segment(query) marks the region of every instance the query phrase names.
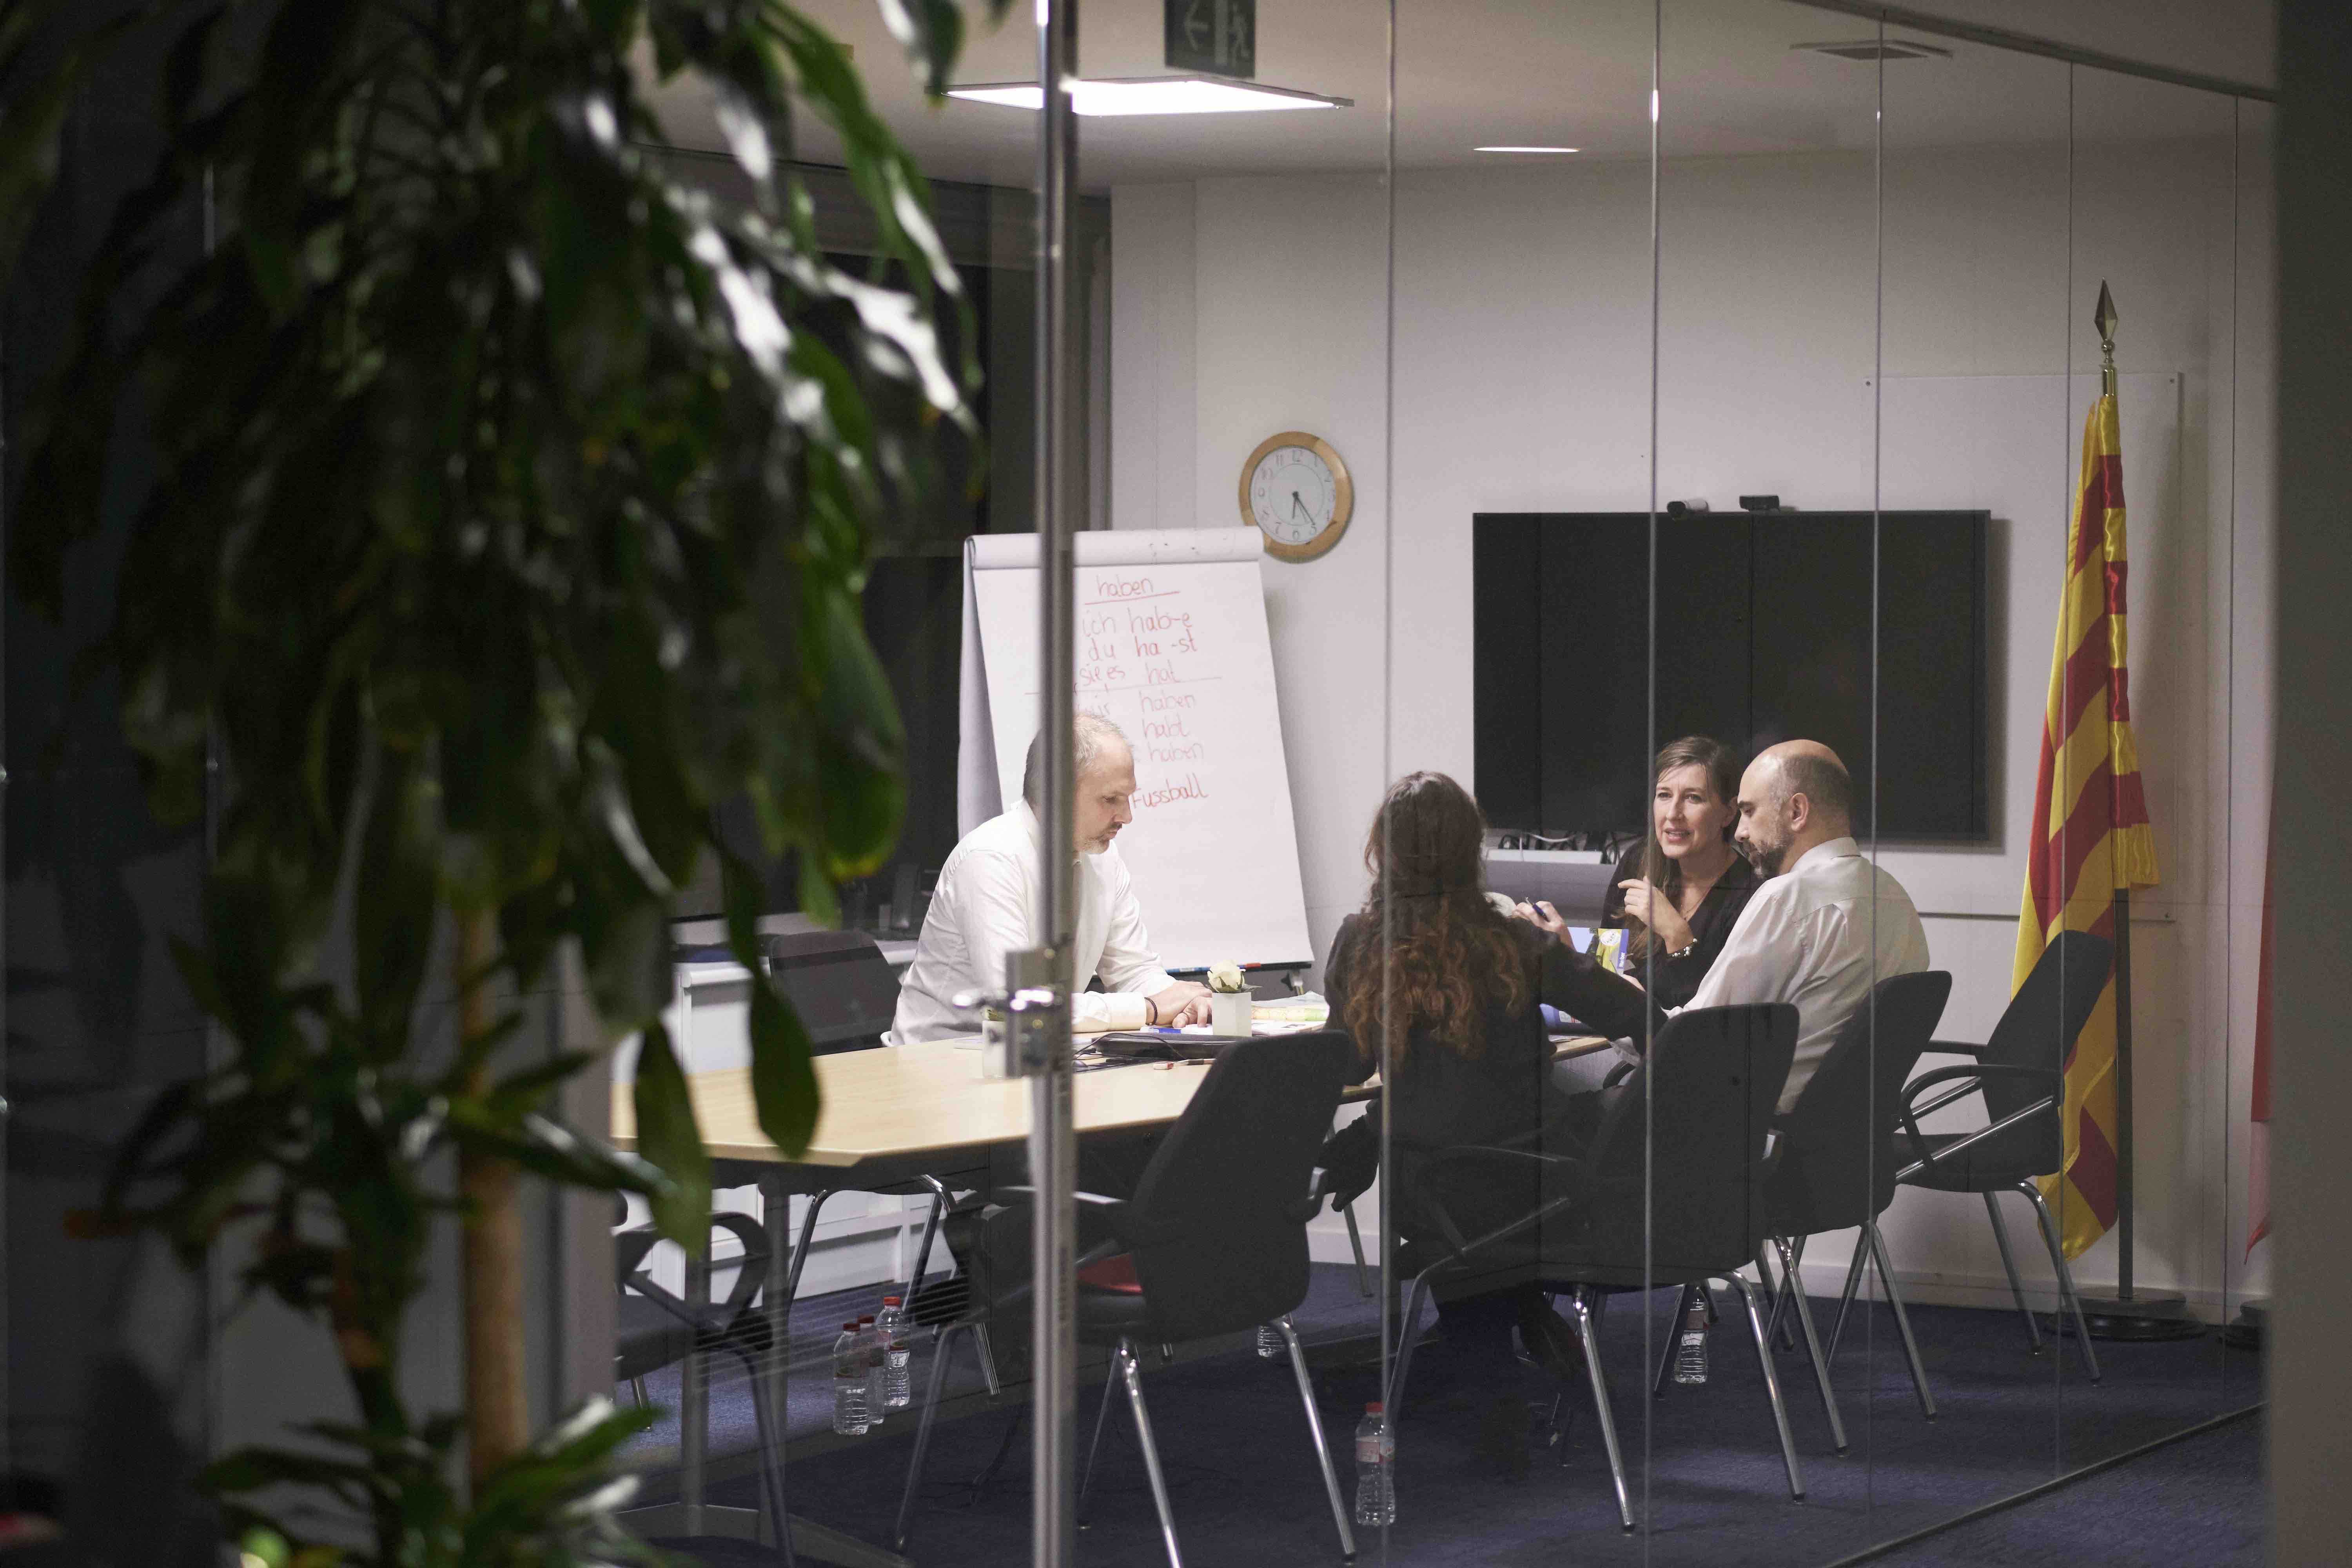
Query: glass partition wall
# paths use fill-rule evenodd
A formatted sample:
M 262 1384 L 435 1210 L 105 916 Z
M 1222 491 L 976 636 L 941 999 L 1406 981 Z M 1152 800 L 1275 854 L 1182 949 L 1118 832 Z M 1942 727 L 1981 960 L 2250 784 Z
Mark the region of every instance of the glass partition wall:
M 1025 1485 L 1010 1426 L 1024 1402 L 1032 1359 L 1024 1334 L 992 1335 L 972 1310 L 964 1238 L 975 1196 L 1022 1179 L 992 1133 L 945 1149 L 910 1088 L 879 1123 L 823 1126 L 806 1160 L 780 1163 L 751 1120 L 746 1083 L 740 1126 L 702 1098 L 702 1131 L 713 1152 L 713 1230 L 703 1259 L 651 1239 L 645 1205 L 634 1199 L 615 1232 L 614 1397 L 657 1412 L 628 1453 L 641 1484 L 623 1521 L 635 1533 L 719 1557 L 781 1552 L 779 1511 L 802 1561 L 889 1562 L 921 1510 L 901 1508 L 913 1439 L 927 1410 L 943 1415 L 937 1472 L 979 1499 Z M 938 421 L 916 458 L 934 466 L 928 475 L 893 476 L 866 573 L 864 627 L 904 726 L 908 798 L 894 857 L 841 889 L 836 911 L 812 907 L 796 862 L 761 858 L 748 801 L 723 805 L 721 828 L 759 873 L 766 962 L 808 1027 L 829 1100 L 844 1105 L 877 1082 L 904 972 L 973 804 L 959 797 L 960 695 L 973 542 L 1034 531 L 1038 310 L 1034 125 L 1018 112 L 948 119 L 929 105 L 875 6 L 832 0 L 799 8 L 850 50 L 874 106 L 925 172 L 931 225 L 961 290 L 935 309 L 945 360 L 977 372 L 969 408 L 976 439 Z M 750 980 L 727 952 L 716 866 L 676 902 L 676 991 L 666 1022 L 688 1073 L 740 1083 L 748 1059 Z M 830 266 L 855 279 L 902 286 L 829 126 L 797 124 L 790 167 Z M 750 203 L 713 92 L 690 83 L 661 100 L 663 144 L 649 150 L 686 189 L 718 205 Z M 1082 195 L 1072 215 L 1072 270 L 1082 300 L 1108 289 L 1107 205 Z M 964 61 L 985 77 L 1034 76 L 1034 32 L 980 29 Z M 902 1350 L 877 1381 L 836 1377 L 841 1340 L 863 1320 Z M 976 1050 L 940 1075 L 941 1094 L 987 1095 L 997 1124 L 1019 1115 L 1020 1084 L 978 1085 Z M 976 1560 L 1025 1560 L 1030 1538 L 1025 1510 L 972 1542 Z M 1108 397 L 1092 356 L 1081 351 L 1072 379 L 1080 400 Z M 1078 486 L 1101 485 L 1102 458 L 1079 454 Z M 821 316 L 814 330 L 836 353 L 847 338 Z M 626 1045 L 614 1064 L 616 1081 L 634 1076 Z M 1099 310 L 1076 317 L 1082 351 Z M 705 1325 L 695 1354 L 683 1319 Z M 965 1435 L 986 1450 L 967 1461 Z
M 2252 1404 L 2259 1363 L 2212 1330 L 2261 1290 L 2248 1119 L 2267 811 L 2265 263 L 2267 125 L 2260 104 L 1799 5 L 1689 0 L 1235 8 L 1092 0 L 1079 19 L 1065 355 L 1073 701 L 1112 725 L 1132 774 L 1111 850 L 1080 848 L 1078 900 L 1132 897 L 1157 968 L 1098 967 L 1107 994 L 1242 964 L 1263 1038 L 1248 1048 L 1077 1036 L 1071 1362 L 1031 1339 L 1035 1300 L 1060 1295 L 1032 1244 L 1028 1088 L 944 1037 L 820 1061 L 832 1116 L 873 1115 L 805 1162 L 722 1165 L 719 1208 L 766 1222 L 719 1237 L 707 1269 L 646 1254 L 653 1284 L 753 1302 L 776 1336 L 737 1373 L 719 1352 L 644 1372 L 647 1533 L 774 1533 L 778 1490 L 803 1556 L 827 1561 L 1404 1562 L 1573 1552 L 1602 1561 L 1831 1563 Z M 908 719 L 915 776 L 904 851 L 843 910 L 901 970 L 941 912 L 957 842 L 1017 802 L 1050 657 L 1037 628 L 1040 395 L 1035 17 L 976 26 L 949 101 L 926 104 L 862 2 L 806 7 L 854 47 L 880 111 L 919 158 L 968 296 L 987 447 L 877 552 L 867 619 Z M 845 1419 L 835 1340 L 891 1294 L 911 1313 L 907 1402 Z M 676 1019 L 695 1069 L 725 1069 L 742 1027 L 741 976 L 684 964 Z M 781 876 L 770 900 L 780 965 L 820 951 Z M 827 145 L 815 127 L 797 151 L 825 222 Z M 1150 93 L 1237 93 L 1216 113 L 1169 112 Z M 2129 932 L 2127 1010 L 2108 980 Z
M 2239 627 L 2234 542 L 2249 536 L 2231 484 L 2239 456 L 2240 311 L 2249 286 L 2241 229 L 2239 116 L 2233 100 L 2182 86 L 2075 68 L 2070 74 L 2070 472 L 2091 472 L 2085 446 L 2111 465 L 2110 524 L 2127 499 L 2128 563 L 2109 567 L 2108 622 L 2130 626 L 2128 704 L 2138 744 L 2150 852 L 2112 909 L 2117 960 L 2134 976 L 2128 1013 L 2117 994 L 2112 1194 L 2100 1184 L 2102 1104 L 2087 1101 L 2074 1177 L 2059 1189 L 2061 1228 L 2086 1246 L 2075 1266 L 2089 1310 L 2133 1336 L 2111 1347 L 2109 1384 L 2061 1400 L 2060 1468 L 2086 1464 L 2253 1401 L 2257 1365 L 2224 1336 L 2135 1341 L 2168 1331 L 2167 1315 L 2223 1317 L 2239 1293 L 2246 1193 L 2231 1168 L 2231 1150 L 2250 1136 L 2248 1086 L 2231 1074 L 2232 1038 L 2259 986 L 2259 927 L 2233 918 L 2230 889 L 2242 874 L 2259 874 L 2268 795 L 2239 771 L 2242 729 L 2260 721 L 2240 685 L 2251 628 Z M 2116 433 L 2096 437 L 2084 416 L 2104 379 L 2116 399 Z M 2105 1019 L 2096 1013 L 2083 1037 L 2094 1041 Z

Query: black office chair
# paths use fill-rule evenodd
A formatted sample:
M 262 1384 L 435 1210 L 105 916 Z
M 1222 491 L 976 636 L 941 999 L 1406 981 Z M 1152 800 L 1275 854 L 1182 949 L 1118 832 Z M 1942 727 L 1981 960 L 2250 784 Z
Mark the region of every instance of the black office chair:
M 658 1544 L 690 1552 L 709 1549 L 739 1554 L 748 1551 L 790 1567 L 794 1562 L 782 1483 L 782 1457 L 771 1376 L 777 1361 L 768 1316 L 753 1300 L 766 1277 L 770 1245 L 765 1228 L 747 1215 L 715 1211 L 709 1217 L 713 1227 L 734 1235 L 744 1250 L 727 1300 L 698 1308 L 656 1282 L 646 1262 L 660 1237 L 651 1226 L 625 1230 L 614 1235 L 618 1280 L 625 1298 L 631 1292 L 653 1304 L 662 1316 L 645 1327 L 624 1328 L 616 1340 L 614 1380 L 631 1384 L 640 1404 L 646 1403 L 642 1378 L 692 1355 L 725 1352 L 738 1357 L 745 1370 L 752 1405 L 763 1504 L 778 1545 L 770 1551 L 721 1538 L 665 1538 Z
M 2032 1351 L 2039 1352 L 2042 1334 L 2028 1307 L 1995 1196 L 2005 1191 L 2020 1192 L 2032 1203 L 2074 1328 L 2088 1375 L 2096 1384 L 2102 1376 L 2055 1224 L 2035 1182 L 2063 1166 L 2063 1065 L 2108 980 L 2114 948 L 2106 939 L 2084 931 L 2064 931 L 2045 950 L 1983 1047 L 1933 1041 L 1928 1049 L 1976 1057 L 1976 1064 L 1932 1069 L 1906 1084 L 1899 1118 L 1912 1159 L 1897 1177 L 1904 1184 L 1938 1191 L 1982 1195 L 2018 1309 L 2024 1317 Z M 1987 1126 L 1968 1133 L 1923 1133 L 1917 1118 L 1979 1091 L 1989 1113 Z M 1856 1283 L 1851 1274 L 1838 1320 L 1841 1328 Z M 1922 1104 L 1921 1096 L 1946 1084 L 1951 1086 Z
M 1139 1381 L 1139 1343 L 1175 1344 L 1274 1325 L 1284 1338 L 1344 1554 L 1352 1560 L 1355 1545 L 1291 1313 L 1306 1299 L 1310 1277 L 1306 1223 L 1322 1201 L 1309 1180 L 1355 1058 L 1349 1036 L 1329 1030 L 1238 1042 L 1217 1057 L 1181 1116 L 1162 1138 L 1130 1201 L 1079 1193 L 1081 1237 L 1081 1268 L 1123 1255 L 1131 1259 L 1136 1285 L 1123 1289 L 1079 1286 L 1076 1325 L 1080 1343 L 1108 1348 L 1113 1355 L 1076 1508 L 1082 1521 L 1112 1401 L 1122 1388 L 1135 1423 L 1171 1567 L 1181 1568 L 1173 1520 Z M 896 1538 L 903 1553 L 950 1347 L 943 1335 L 911 1461 Z M 946 1331 L 950 1336 L 993 1313 L 1026 1312 L 1027 1281 L 978 1291 L 973 1311 Z M 1027 1227 L 1033 1219 L 1025 1204 L 992 1206 L 984 1227 Z M 1029 1189 L 1007 1188 L 998 1196 L 1025 1199 Z
M 1839 1453 L 1847 1447 L 1821 1343 L 1799 1273 L 1805 1244 L 1815 1234 L 1859 1227 L 1851 1275 L 1857 1279 L 1865 1259 L 1874 1259 L 1896 1321 L 1918 1400 L 1927 1419 L 1937 1414 L 1906 1313 L 1876 1221 L 1891 1202 L 1904 1164 L 1899 1118 L 1906 1082 L 1928 1044 L 1948 998 L 1952 977 L 1945 972 L 1925 972 L 1882 980 L 1845 1025 L 1788 1112 L 1773 1123 L 1781 1137 L 1777 1164 L 1766 1188 L 1766 1204 L 1781 1272 L 1769 1327 L 1780 1331 L 1783 1312 L 1793 1304 Z M 1759 1279 L 1771 1281 L 1759 1257 Z
M 879 1047 L 893 1021 L 900 983 L 874 937 L 862 931 L 814 931 L 768 935 L 762 939 L 763 958 L 811 1038 L 813 1054 L 820 1056 Z M 789 1262 L 785 1300 L 794 1300 L 820 1212 L 832 1196 L 845 1191 L 904 1196 L 928 1191 L 932 1199 L 904 1298 L 911 1303 L 921 1288 L 927 1262 L 950 1199 L 945 1184 L 926 1173 L 909 1180 L 866 1185 L 848 1182 L 811 1194 Z
M 1399 1416 L 1413 1353 L 1412 1328 L 1430 1290 L 1471 1279 L 1485 1288 L 1525 1279 L 1568 1295 L 1625 1530 L 1634 1528 L 1630 1496 L 1598 1346 L 1598 1315 L 1609 1294 L 1721 1280 L 1745 1301 L 1793 1497 L 1801 1500 L 1803 1486 L 1760 1310 L 1740 1270 L 1759 1256 L 1769 1232 L 1764 1195 L 1773 1160 L 1771 1118 L 1793 1057 L 1799 1015 L 1787 1004 L 1685 1010 L 1658 1031 L 1646 1053 L 1647 1104 L 1638 1075 L 1614 1096 L 1589 1150 L 1581 1159 L 1524 1146 L 1464 1146 L 1426 1152 L 1398 1145 L 1397 1175 L 1411 1251 L 1420 1262 L 1402 1321 L 1404 1335 L 1386 1396 L 1392 1421 Z M 1451 1182 L 1528 1183 L 1541 1199 L 1531 1212 L 1475 1237 L 1464 1237 L 1444 1191 Z

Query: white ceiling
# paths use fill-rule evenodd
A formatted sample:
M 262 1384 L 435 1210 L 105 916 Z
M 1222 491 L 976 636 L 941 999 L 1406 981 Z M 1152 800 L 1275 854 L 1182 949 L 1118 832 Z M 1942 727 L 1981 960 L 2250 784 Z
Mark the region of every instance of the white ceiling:
M 1661 145 L 1666 155 L 1716 156 L 1870 148 L 1882 81 L 1880 66 L 1791 50 L 1796 44 L 1871 37 L 1875 23 L 1776 0 L 1398 0 L 1395 130 L 1398 165 L 1413 170 L 1491 164 L 1502 160 L 1471 151 L 1483 143 L 1569 143 L 1586 160 L 1646 157 L 1653 45 L 1663 81 Z M 1387 8 L 1363 0 L 1260 0 L 1258 80 L 1354 100 L 1353 108 L 1282 113 L 1082 120 L 1080 182 L 1089 191 L 1124 183 L 1298 172 L 1379 171 L 1385 162 L 1389 114 Z M 1887 142 L 1894 147 L 2061 142 L 2068 127 L 2068 67 L 2054 61 L 1929 37 L 1952 58 L 1886 62 L 1883 80 Z M 965 101 L 925 102 L 871 0 L 800 0 L 800 7 L 850 44 L 877 105 L 932 177 L 1023 186 L 1034 180 L 1034 114 Z M 2230 100 L 2146 80 L 2076 71 L 2072 110 L 2075 136 L 2090 140 L 2227 135 Z M 2076 0 L 2076 31 L 2105 12 L 2114 24 L 2075 42 L 2133 56 L 2133 16 L 2161 22 L 2152 35 L 2178 48 L 2192 46 L 2198 18 L 2217 37 L 2268 32 L 2272 0 Z M 1097 77 L 1163 75 L 1160 0 L 1087 0 L 1081 11 L 1081 70 Z M 1027 7 L 1016 4 L 1002 28 L 977 27 L 955 79 L 972 82 L 1034 79 L 1034 33 Z M 657 96 L 667 136 L 683 146 L 721 147 L 706 93 L 680 83 Z M 1974 21 L 2021 27 L 2031 19 L 2004 13 L 2069 10 L 2021 0 L 1954 0 L 1942 8 Z M 814 162 L 837 162 L 837 147 L 822 127 L 809 126 L 796 155 Z M 2234 57 L 2222 58 L 2187 65 L 2216 71 Z

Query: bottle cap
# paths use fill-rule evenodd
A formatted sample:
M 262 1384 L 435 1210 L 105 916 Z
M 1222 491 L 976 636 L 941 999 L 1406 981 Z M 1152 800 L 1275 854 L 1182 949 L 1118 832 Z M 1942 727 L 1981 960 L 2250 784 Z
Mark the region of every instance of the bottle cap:
M 887 1307 L 894 1307 L 902 1305 L 902 1298 L 897 1295 L 888 1295 L 882 1299 L 883 1306 Z
M 1379 1401 L 1368 1402 L 1365 1408 L 1368 1415 L 1375 1415 L 1383 1414 L 1384 1410 L 1383 1403 Z
M 859 1326 L 856 1321 L 846 1321 L 842 1325 L 844 1331 L 855 1333 Z
M 857 1321 L 859 1326 L 870 1325 L 876 1321 L 875 1316 L 871 1314 L 863 1314 Z

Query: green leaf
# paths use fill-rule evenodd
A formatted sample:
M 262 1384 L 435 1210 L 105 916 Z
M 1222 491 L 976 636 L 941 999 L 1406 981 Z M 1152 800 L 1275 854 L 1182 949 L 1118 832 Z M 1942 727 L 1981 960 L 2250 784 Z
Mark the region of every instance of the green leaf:
M 449 1124 L 458 1143 L 487 1150 L 517 1163 L 530 1172 L 572 1186 L 595 1191 L 639 1193 L 656 1202 L 667 1201 L 673 1183 L 665 1171 L 645 1158 L 610 1148 L 553 1119 L 533 1113 L 505 1124 L 477 1106 L 458 1102 L 450 1107 Z
M 429 770 L 412 754 L 387 750 L 378 752 L 378 775 L 366 805 L 354 896 L 353 984 L 362 1022 L 382 1048 L 394 1055 L 405 1046 L 416 1001 L 433 950 L 439 858 L 439 789 Z
M 789 1157 L 805 1151 L 822 1105 L 813 1065 L 813 1045 L 798 1015 L 776 989 L 761 961 L 756 924 L 760 910 L 760 882 L 755 871 L 713 836 L 712 849 L 719 858 L 730 946 L 738 961 L 751 971 L 749 1030 L 751 1047 L 751 1072 L 761 1129 Z
M 751 1075 L 761 1129 L 789 1159 L 804 1152 L 817 1121 L 821 1098 L 814 1070 L 812 1043 L 793 1007 L 777 991 L 772 978 L 756 972 L 750 988 Z
M 668 1190 L 652 1194 L 653 1218 L 661 1233 L 699 1257 L 708 1244 L 710 1183 L 709 1161 L 698 1131 L 687 1084 L 666 1028 L 657 1019 L 644 1029 L 636 1063 L 634 1093 L 638 1153 L 667 1179 Z

